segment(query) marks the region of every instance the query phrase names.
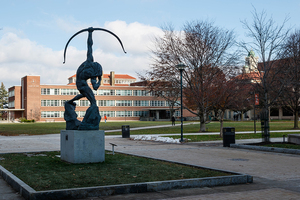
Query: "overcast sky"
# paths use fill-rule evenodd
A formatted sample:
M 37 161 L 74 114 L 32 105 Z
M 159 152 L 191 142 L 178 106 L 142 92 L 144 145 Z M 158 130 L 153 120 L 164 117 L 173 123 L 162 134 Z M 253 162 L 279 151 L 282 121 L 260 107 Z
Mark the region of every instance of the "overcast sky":
M 66 64 L 63 64 L 63 50 L 70 37 L 79 30 L 91 27 L 98 27 L 107 29 L 115 33 L 123 42 L 125 49 L 128 53 L 124 54 L 118 41 L 111 35 L 105 32 L 97 31 L 93 32 L 94 46 L 94 60 L 101 64 L 105 74 L 114 71 L 118 74 L 128 74 L 135 77 L 145 69 L 149 69 L 151 62 L 149 50 L 153 45 L 152 41 L 154 37 L 162 34 L 160 27 L 171 22 L 179 31 L 183 24 L 188 21 L 208 19 L 215 22 L 215 25 L 228 29 L 234 29 L 239 39 L 244 37 L 245 32 L 240 21 L 246 19 L 251 21 L 253 6 L 260 12 L 264 9 L 268 15 L 273 17 L 280 25 L 288 14 L 290 18 L 288 25 L 300 29 L 300 0 L 251 0 L 247 1 L 241 0 L 151 0 L 53 0 L 49 1 L 43 0 L 0 0 L 0 82 L 3 82 L 7 89 L 11 86 L 20 84 L 20 79 L 27 75 L 41 75 L 41 84 L 67 84 L 67 78 L 75 74 L 78 67 L 86 58 L 86 46 L 87 32 L 83 33 L 74 38 L 69 45 L 67 52 Z

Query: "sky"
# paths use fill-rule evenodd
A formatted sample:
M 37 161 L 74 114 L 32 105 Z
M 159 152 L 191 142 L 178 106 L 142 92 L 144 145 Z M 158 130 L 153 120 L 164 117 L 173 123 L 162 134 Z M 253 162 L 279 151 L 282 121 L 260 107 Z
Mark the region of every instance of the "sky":
M 238 40 L 245 38 L 245 31 L 240 20 L 247 20 L 251 23 L 253 8 L 256 8 L 259 13 L 263 10 L 280 25 L 286 16 L 290 17 L 287 25 L 295 29 L 300 29 L 300 0 L 253 0 L 249 1 L 241 0 L 138 0 L 11 0 L 0 0 L 0 82 L 4 83 L 6 89 L 15 85 L 20 85 L 21 78 L 27 75 L 41 75 L 41 84 L 56 85 L 66 85 L 69 77 L 75 74 L 80 64 L 86 60 L 87 32 L 77 35 L 70 43 L 67 50 L 66 63 L 63 65 L 63 54 L 65 46 L 70 37 L 80 30 L 90 27 L 104 28 L 113 32 L 121 39 L 127 54 L 125 54 L 116 38 L 106 32 L 100 31 L 93 31 L 93 52 L 94 60 L 102 65 L 104 74 L 109 74 L 111 70 L 118 74 L 128 74 L 138 78 L 137 72 L 143 74 L 145 70 L 149 70 L 152 62 L 150 50 L 153 49 L 153 39 L 163 35 L 162 26 L 172 23 L 176 30 L 181 30 L 184 23 L 199 20 L 206 20 L 213 21 L 215 25 L 235 32 Z

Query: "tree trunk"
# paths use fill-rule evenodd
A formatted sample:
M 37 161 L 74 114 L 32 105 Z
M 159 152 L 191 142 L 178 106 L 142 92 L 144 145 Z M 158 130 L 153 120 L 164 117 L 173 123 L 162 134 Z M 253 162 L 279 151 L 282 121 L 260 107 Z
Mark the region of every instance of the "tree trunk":
M 220 137 L 223 137 L 223 123 L 224 113 L 222 110 L 219 115 L 220 115 L 220 121 L 219 119 L 220 123 Z
M 200 121 L 200 131 L 198 132 L 205 132 L 206 130 L 206 124 Z
M 241 121 L 244 121 L 244 113 L 242 109 L 241 114 Z
M 294 129 L 299 129 L 298 124 L 298 120 L 299 116 L 297 108 L 296 111 L 294 113 Z
M 206 122 L 205 118 L 205 114 L 201 114 L 200 117 L 200 128 L 199 132 L 205 132 L 206 130 L 206 126 L 205 122 Z

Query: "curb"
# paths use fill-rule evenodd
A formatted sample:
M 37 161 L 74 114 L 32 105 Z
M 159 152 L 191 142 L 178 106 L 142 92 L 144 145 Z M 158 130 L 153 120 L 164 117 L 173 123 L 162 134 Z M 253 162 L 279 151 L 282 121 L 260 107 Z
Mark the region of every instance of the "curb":
M 214 177 L 200 178 L 188 179 L 176 180 L 162 181 L 150 182 L 127 184 L 105 186 L 93 187 L 77 188 L 57 190 L 40 191 L 36 191 L 14 175 L 0 165 L 0 174 L 7 183 L 9 184 L 27 200 L 32 200 L 45 199 L 49 200 L 54 199 L 63 199 L 70 198 L 68 199 L 79 198 L 94 197 L 133 193 L 153 192 L 165 190 L 178 189 L 188 188 L 220 186 L 251 183 L 253 182 L 253 177 L 249 175 L 245 174 L 210 168 L 171 161 L 142 156 L 138 157 L 142 157 L 157 160 L 179 164 L 198 168 L 207 169 L 223 172 L 231 173 L 233 175 L 226 176 Z M 126 154 L 131 155 L 137 156 L 133 154 Z M 124 154 L 126 153 L 118 152 Z
M 263 151 L 272 152 L 281 153 L 296 154 L 300 155 L 300 150 L 294 149 L 279 148 L 273 147 L 266 147 L 250 145 L 238 144 L 230 144 L 230 147 L 234 148 L 238 148 L 254 150 Z

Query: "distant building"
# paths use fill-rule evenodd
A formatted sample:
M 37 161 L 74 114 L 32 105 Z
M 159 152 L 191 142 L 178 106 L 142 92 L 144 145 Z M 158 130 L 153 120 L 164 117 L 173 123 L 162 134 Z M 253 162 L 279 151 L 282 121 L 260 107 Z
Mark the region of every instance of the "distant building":
M 242 70 L 242 74 L 237 77 L 247 79 L 252 83 L 261 83 L 262 76 L 264 75 L 263 66 L 263 64 L 258 62 L 259 59 L 252 50 L 251 50 L 248 55 L 245 59 L 245 65 Z M 285 107 L 277 106 L 271 106 L 269 112 L 270 116 L 269 116 L 271 120 L 274 119 L 280 119 L 278 120 L 287 119 L 293 119 L 293 114 L 290 110 Z M 254 110 L 251 110 L 247 112 L 246 111 L 245 116 L 249 116 L 251 120 L 252 119 L 254 118 Z M 279 65 L 282 60 L 275 60 L 270 62 L 275 65 Z M 259 112 L 256 111 L 256 116 L 258 117 L 259 116 Z
M 110 72 L 110 74 L 103 74 L 101 85 L 97 91 L 94 91 L 95 96 L 101 117 L 107 116 L 108 120 L 170 120 L 169 102 L 162 98 L 157 97 L 148 91 L 145 86 L 137 86 L 139 85 L 135 78 L 126 74 L 115 74 L 114 72 Z M 8 89 L 9 95 L 9 115 L 10 120 L 23 117 L 27 119 L 34 119 L 37 121 L 64 121 L 64 102 L 71 99 L 79 93 L 75 85 L 76 79 L 76 74 L 68 78 L 68 85 L 40 85 L 40 76 L 26 76 L 21 79 L 21 86 L 13 86 Z M 85 98 L 81 99 L 82 100 L 77 101 L 76 111 L 78 115 L 78 119 L 82 120 L 89 105 L 89 101 Z M 178 105 L 176 108 L 175 116 L 180 117 L 180 110 Z M 193 115 L 186 110 L 184 110 L 184 116 L 189 116 Z

